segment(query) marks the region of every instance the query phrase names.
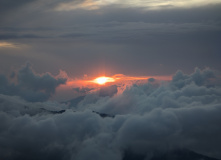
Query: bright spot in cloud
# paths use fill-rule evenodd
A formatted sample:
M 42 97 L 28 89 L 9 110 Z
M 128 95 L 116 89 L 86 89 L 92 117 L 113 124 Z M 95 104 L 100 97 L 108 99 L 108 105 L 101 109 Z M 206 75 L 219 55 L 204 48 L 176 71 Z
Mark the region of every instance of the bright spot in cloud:
M 0 42 L 0 48 L 18 48 L 20 47 L 16 44 L 11 43 L 7 42 Z
M 83 87 L 84 94 L 91 93 L 98 90 L 100 87 L 107 86 L 115 85 L 118 86 L 118 93 L 116 94 L 121 94 L 126 88 L 131 86 L 134 84 L 141 84 L 148 83 L 148 80 L 151 78 L 159 82 L 162 81 L 168 81 L 172 80 L 172 76 L 171 75 L 165 76 L 129 76 L 122 74 L 115 74 L 115 75 L 108 77 L 104 76 L 96 77 L 85 76 L 80 78 L 74 79 L 70 77 L 67 77 L 68 80 L 67 83 L 58 87 L 56 93 L 53 98 L 61 100 L 67 100 L 73 98 L 73 88 L 79 88 L 79 92 Z M 87 93 L 87 90 L 85 93 L 85 89 L 89 89 Z M 66 77 L 66 73 L 65 75 L 60 77 Z M 79 96 L 77 93 L 76 96 Z M 81 92 L 80 96 L 82 96 Z M 155 83 L 155 82 L 156 81 L 152 82 Z
M 99 84 L 99 85 L 103 85 L 108 82 L 113 82 L 116 80 L 114 78 L 108 77 L 102 76 L 104 77 L 99 77 L 93 80 L 93 82 Z
M 62 87 L 66 87 L 65 86 L 69 88 L 74 87 L 83 87 L 81 86 L 88 87 L 95 87 L 96 89 L 96 86 L 93 86 L 98 84 L 101 85 L 106 85 L 111 82 L 110 86 L 111 85 L 116 84 L 120 84 L 137 83 L 145 83 L 149 80 L 147 79 L 154 78 L 155 80 L 164 81 L 168 81 L 172 79 L 172 77 L 171 75 L 165 76 L 135 76 L 137 77 L 122 75 L 124 74 L 116 74 L 110 77 L 102 76 L 94 78 L 93 79 L 87 78 L 87 80 L 83 78 L 84 79 L 73 79 L 69 78 L 69 79 L 65 85 Z

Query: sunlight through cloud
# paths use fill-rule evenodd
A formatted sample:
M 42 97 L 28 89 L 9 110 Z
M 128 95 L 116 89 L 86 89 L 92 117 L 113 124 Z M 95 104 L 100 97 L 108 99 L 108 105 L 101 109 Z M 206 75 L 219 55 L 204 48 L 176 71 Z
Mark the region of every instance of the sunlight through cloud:
M 131 7 L 139 7 L 149 9 L 153 9 L 172 8 L 177 7 L 184 8 L 188 8 L 202 6 L 211 4 L 215 4 L 220 3 L 220 0 L 213 0 L 209 1 L 205 0 L 166 0 L 167 1 L 159 0 L 149 0 L 145 1 L 141 0 L 129 0 L 125 1 L 115 0 L 86 0 L 81 3 L 77 3 L 77 5 L 75 1 L 67 2 L 66 4 L 65 2 L 58 5 L 55 9 L 57 11 L 68 11 L 78 9 L 92 10 L 96 10 L 101 8 L 104 6 L 112 5 L 116 5 L 124 8 Z
M 0 42 L 0 48 L 20 48 L 18 44 L 11 43 L 7 42 Z

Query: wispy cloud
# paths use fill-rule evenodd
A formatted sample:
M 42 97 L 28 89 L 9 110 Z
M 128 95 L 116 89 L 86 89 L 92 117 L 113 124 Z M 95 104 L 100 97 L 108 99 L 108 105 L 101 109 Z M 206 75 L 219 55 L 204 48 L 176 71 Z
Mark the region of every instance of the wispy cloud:
M 57 11 L 68 11 L 77 9 L 94 10 L 98 9 L 104 6 L 111 5 L 116 5 L 124 8 L 127 7 L 140 7 L 148 9 L 152 9 L 169 8 L 178 7 L 185 8 L 201 6 L 212 4 L 220 3 L 220 1 L 218 0 L 213 0 L 209 1 L 203 0 L 177 0 L 166 0 L 168 1 L 160 0 L 149 0 L 145 1 L 141 0 L 129 0 L 125 1 L 115 0 L 86 0 L 81 3 L 76 4 L 76 2 L 74 1 L 61 3 L 54 9 Z
M 77 4 L 76 3 L 75 1 L 67 2 L 65 4 L 65 2 L 58 5 L 55 9 L 57 11 L 68 11 L 77 9 L 81 9 L 92 10 L 98 9 L 101 4 L 99 1 L 89 0 L 87 0 L 81 3 Z
M 16 49 L 17 48 L 21 48 L 21 45 L 20 45 L 16 43 L 4 42 L 0 42 L 0 49 L 3 48 L 11 48 Z

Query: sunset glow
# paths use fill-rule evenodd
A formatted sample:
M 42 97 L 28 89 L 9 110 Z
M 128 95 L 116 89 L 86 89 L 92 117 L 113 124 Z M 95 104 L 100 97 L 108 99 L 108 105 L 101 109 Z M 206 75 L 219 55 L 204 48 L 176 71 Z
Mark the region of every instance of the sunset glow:
M 19 48 L 18 45 L 12 43 L 6 42 L 0 42 L 0 48 Z
M 172 77 L 171 75 L 165 76 L 127 76 L 123 74 L 116 74 L 110 77 L 103 76 L 92 78 L 93 77 L 86 79 L 88 80 L 82 79 L 69 79 L 65 85 L 62 85 L 62 88 L 80 87 L 84 86 L 91 87 L 96 87 L 96 85 L 105 85 L 122 84 L 138 84 L 147 83 L 148 81 L 148 79 L 153 78 L 158 81 L 169 81 L 173 78 Z
M 102 76 L 104 77 L 99 77 L 93 80 L 93 82 L 99 84 L 99 85 L 103 85 L 108 82 L 115 82 L 115 79 L 110 77 L 108 77 Z
M 56 11 L 67 11 L 79 9 L 92 10 L 97 10 L 103 7 L 110 5 L 117 5 L 125 8 L 130 7 L 142 7 L 150 10 L 153 9 L 161 9 L 164 7 L 170 8 L 179 7 L 186 8 L 190 8 L 194 6 L 202 6 L 210 4 L 211 2 L 215 4 L 221 2 L 218 0 L 213 0 L 209 1 L 205 0 L 188 0 L 184 1 L 184 0 L 177 1 L 173 0 L 167 1 L 151 1 L 131 0 L 123 1 L 117 0 L 86 0 L 76 3 L 76 1 L 64 2 L 57 5 L 54 9 Z

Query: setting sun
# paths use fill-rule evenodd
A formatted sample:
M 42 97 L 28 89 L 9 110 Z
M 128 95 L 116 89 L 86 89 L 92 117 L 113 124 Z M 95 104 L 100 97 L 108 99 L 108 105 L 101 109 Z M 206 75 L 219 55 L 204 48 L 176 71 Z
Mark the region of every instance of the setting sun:
M 99 85 L 103 85 L 108 82 L 113 82 L 116 80 L 114 78 L 108 77 L 102 76 L 104 77 L 99 77 L 93 80 L 95 81 L 92 82 L 99 84 Z

